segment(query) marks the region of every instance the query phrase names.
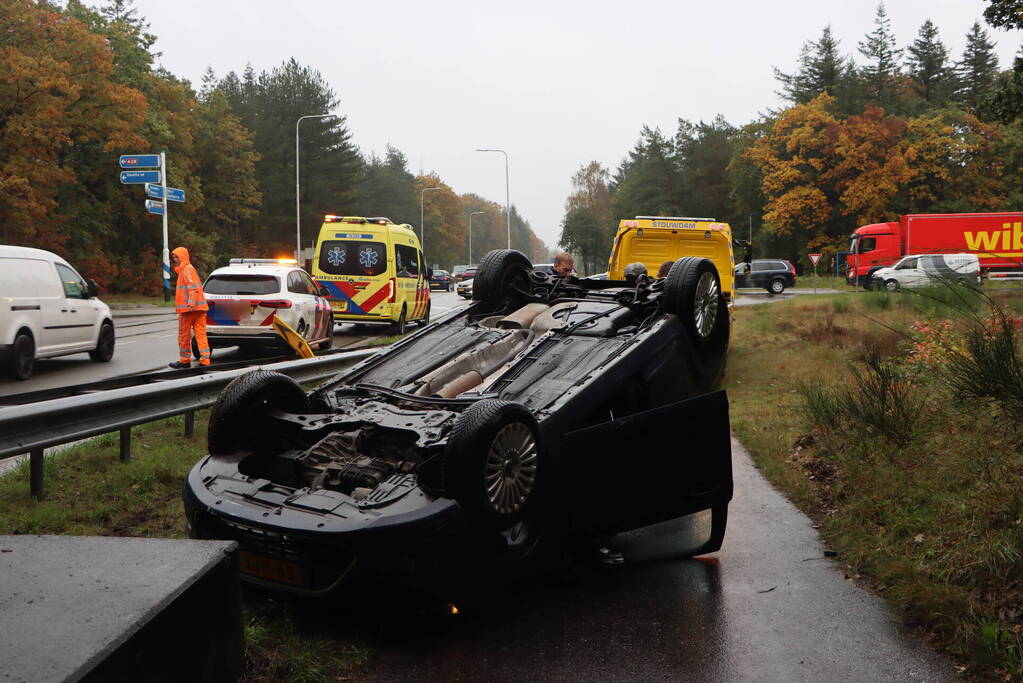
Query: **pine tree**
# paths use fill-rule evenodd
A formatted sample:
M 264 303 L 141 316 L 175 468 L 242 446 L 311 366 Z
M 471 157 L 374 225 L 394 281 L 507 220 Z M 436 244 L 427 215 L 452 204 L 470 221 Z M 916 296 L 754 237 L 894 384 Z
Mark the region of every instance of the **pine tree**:
M 808 102 L 823 92 L 834 93 L 844 75 L 844 67 L 845 59 L 839 54 L 839 41 L 834 38 L 829 25 L 823 29 L 821 37 L 816 41 L 808 41 L 802 46 L 799 59 L 799 71 L 793 74 L 785 74 L 775 67 L 774 71 L 775 77 L 782 83 L 782 90 L 779 94 L 794 103 L 799 104 Z
M 892 31 L 884 3 L 878 5 L 875 17 L 875 29 L 864 37 L 866 38 L 857 45 L 860 52 L 868 60 L 861 70 L 862 76 L 866 83 L 872 99 L 884 107 L 888 107 L 896 100 L 896 86 L 900 71 L 900 62 L 902 51 L 896 48 L 896 40 Z
M 976 111 L 980 102 L 990 91 L 998 72 L 998 62 L 994 50 L 995 45 L 979 22 L 975 22 L 966 36 L 967 40 L 962 60 L 956 66 L 959 83 L 957 97 L 961 103 Z
M 913 79 L 916 91 L 924 100 L 937 106 L 943 105 L 953 94 L 955 87 L 955 75 L 948 62 L 948 52 L 946 46 L 940 40 L 937 27 L 928 19 L 923 23 L 916 39 L 907 49 L 908 54 L 907 63 L 909 73 Z

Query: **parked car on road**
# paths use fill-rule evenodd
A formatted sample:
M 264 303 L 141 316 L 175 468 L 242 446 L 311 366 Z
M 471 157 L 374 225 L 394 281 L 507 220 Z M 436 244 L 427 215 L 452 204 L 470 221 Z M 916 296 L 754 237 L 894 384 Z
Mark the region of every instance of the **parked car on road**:
M 453 291 L 454 285 L 454 278 L 448 271 L 439 269 L 434 271 L 429 281 L 429 285 L 431 289 L 436 288 L 449 292 Z
M 417 235 L 408 224 L 395 224 L 386 217 L 362 217 L 326 215 L 318 237 L 312 271 L 317 284 L 326 288 L 335 321 L 352 323 L 389 326 L 394 333 L 400 335 L 405 333 L 407 323 L 414 322 L 424 325 L 429 324 L 431 309 L 429 278 L 430 270 L 425 264 Z
M 259 369 L 236 379 L 224 391 L 211 411 L 208 452 L 191 470 L 183 490 L 190 536 L 239 541 L 241 575 L 250 582 L 307 594 L 327 593 L 347 579 L 361 575 L 383 580 L 388 587 L 408 578 L 429 588 L 458 590 L 475 578 L 491 591 L 504 577 L 557 564 L 576 540 L 609 538 L 617 534 L 666 556 L 687 556 L 717 551 L 724 537 L 732 480 L 727 399 L 719 388 L 729 336 L 729 314 L 713 262 L 702 258 L 680 258 L 665 278 L 627 281 L 566 280 L 535 271 L 520 251 L 491 251 L 479 266 L 472 305 L 401 340 L 309 393 L 288 376 Z M 705 523 L 698 539 L 685 538 L 677 529 L 694 514 Z
M 789 287 L 794 287 L 797 281 L 795 267 L 791 262 L 781 259 L 753 259 L 750 263 L 743 262 L 735 266 L 736 288 L 762 288 L 773 294 L 779 294 Z
M 471 299 L 473 296 L 473 279 L 467 279 L 458 283 L 457 290 L 458 295 L 464 298 Z
M 903 257 L 891 267 L 882 268 L 874 272 L 872 276 L 871 288 L 876 289 L 884 288 L 891 292 L 904 288 L 916 288 L 941 285 L 942 282 L 980 286 L 981 271 L 978 255 L 968 253 L 950 253 L 948 254 L 922 254 Z
M 453 269 L 453 276 L 456 284 L 464 280 L 472 278 L 476 272 L 477 266 L 475 265 L 456 265 Z
M 0 245 L 0 319 L 0 363 L 14 380 L 26 380 L 32 375 L 37 359 L 87 352 L 93 361 L 108 362 L 114 357 L 115 331 L 109 307 L 97 297 L 98 288 L 94 280 L 86 280 L 65 260 L 52 252 L 31 248 Z
M 212 271 L 203 286 L 209 309 L 207 313 L 207 336 L 211 348 L 237 347 L 248 350 L 282 350 L 290 348 L 271 325 L 275 315 L 299 334 L 312 346 L 325 350 L 332 345 L 334 324 L 325 289 L 316 285 L 311 276 L 292 259 L 235 258 L 230 260 L 229 265 Z M 193 338 L 193 352 L 197 355 Z

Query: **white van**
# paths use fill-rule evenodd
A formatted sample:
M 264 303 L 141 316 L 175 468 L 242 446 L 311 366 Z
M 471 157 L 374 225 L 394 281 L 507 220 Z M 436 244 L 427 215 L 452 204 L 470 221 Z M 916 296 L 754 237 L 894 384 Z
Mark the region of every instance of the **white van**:
M 909 288 L 937 286 L 944 282 L 966 284 L 980 286 L 980 267 L 978 255 L 969 253 L 950 253 L 946 254 L 921 254 L 905 256 L 890 267 L 882 268 L 873 273 L 873 288 L 883 287 L 889 291 L 897 291 L 902 288 Z
M 38 249 L 0 245 L 0 364 L 5 365 L 14 379 L 25 380 L 31 376 L 36 359 L 85 352 L 96 362 L 109 362 L 114 355 L 115 333 L 109 307 L 96 297 L 95 281 L 87 281 L 64 259 L 50 252 Z

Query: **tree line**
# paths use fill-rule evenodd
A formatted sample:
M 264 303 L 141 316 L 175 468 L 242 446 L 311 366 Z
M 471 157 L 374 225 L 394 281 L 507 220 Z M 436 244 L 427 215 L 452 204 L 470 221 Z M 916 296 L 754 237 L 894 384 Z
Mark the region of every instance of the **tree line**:
M 170 242 L 187 246 L 200 269 L 207 272 L 236 256 L 291 256 L 295 245 L 295 125 L 299 116 L 329 112 L 338 116 L 301 122 L 300 174 L 303 248 L 312 244 L 325 214 L 383 216 L 418 227 L 422 189 L 440 187 L 425 194 L 425 255 L 428 262 L 446 268 L 468 261 L 469 213 L 483 211 L 473 219 L 473 261 L 508 242 L 504 206 L 473 194 L 458 194 L 435 173 L 413 175 L 402 151 L 388 146 L 383 158 L 355 147 L 337 95 L 317 70 L 290 60 L 268 71 L 246 70 L 219 77 L 209 68 L 198 88 L 156 65 L 155 37 L 130 0 L 111 0 L 97 9 L 73 0 L 61 6 L 50 0 L 0 0 L 0 146 L 0 243 L 50 249 L 70 259 L 108 291 L 153 294 L 160 290 L 161 217 L 145 213 L 141 186 L 120 185 L 116 160 L 119 154 L 167 151 L 168 185 L 186 190 L 187 203 L 170 205 Z M 511 244 L 536 260 L 548 260 L 548 251 L 513 205 L 511 209 Z
M 1020 210 L 1023 205 L 1023 47 L 1008 69 L 1000 69 L 990 34 L 978 21 L 967 32 L 964 53 L 954 60 L 932 21 L 924 20 L 915 39 L 903 49 L 899 47 L 883 3 L 877 7 L 873 29 L 857 46 L 860 62 L 845 54 L 828 25 L 817 39 L 803 43 L 795 72 L 773 71 L 787 106 L 735 127 L 720 116 L 711 121 L 694 123 L 681 118 L 673 135 L 643 126 L 638 142 L 613 172 L 595 161 L 583 165 L 572 179 L 573 190 L 566 203 L 560 242 L 593 272 L 604 270 L 618 218 L 652 214 L 717 218 L 731 223 L 735 234 L 743 237 L 752 228 L 755 257 L 787 258 L 805 265 L 807 252 L 821 251 L 829 256 L 847 247 L 849 234 L 861 224 L 892 220 L 904 213 Z M 1017 0 L 990 0 L 984 17 L 995 29 L 1016 30 L 1023 28 Z

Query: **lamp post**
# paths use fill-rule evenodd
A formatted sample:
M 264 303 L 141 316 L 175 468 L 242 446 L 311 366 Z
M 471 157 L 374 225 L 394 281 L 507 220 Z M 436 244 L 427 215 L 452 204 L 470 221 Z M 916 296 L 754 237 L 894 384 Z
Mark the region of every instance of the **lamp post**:
M 505 156 L 506 184 L 506 207 L 505 207 L 507 218 L 507 248 L 511 249 L 510 238 L 510 199 L 508 175 L 508 155 L 504 150 L 498 149 L 477 149 L 478 152 L 497 152 L 501 153 Z
M 320 115 L 306 115 L 298 118 L 295 125 L 295 139 L 296 161 L 295 179 L 296 187 L 296 260 L 302 263 L 301 254 L 301 233 L 300 210 L 299 163 L 300 159 L 299 138 L 299 125 L 304 119 L 335 117 L 338 115 L 328 114 L 322 114 Z
M 424 246 L 425 231 L 424 220 L 424 212 L 425 192 L 444 189 L 441 187 L 431 187 L 429 188 L 424 188 L 421 193 L 421 214 L 420 229 L 421 233 L 420 238 L 420 250 L 425 251 Z
M 471 244 L 472 216 L 484 214 L 489 212 L 481 211 L 471 212 L 469 215 L 468 242 L 468 250 L 469 252 L 468 265 L 472 265 L 472 261 L 471 254 L 472 253 Z

